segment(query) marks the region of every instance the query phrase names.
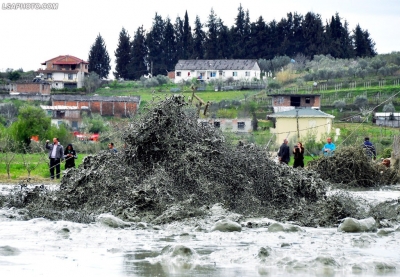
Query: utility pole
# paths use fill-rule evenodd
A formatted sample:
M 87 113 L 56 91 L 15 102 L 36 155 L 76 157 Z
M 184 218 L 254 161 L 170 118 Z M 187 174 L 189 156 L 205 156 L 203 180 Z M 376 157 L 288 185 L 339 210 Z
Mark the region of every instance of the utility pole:
M 298 115 L 298 111 L 296 108 L 296 114 L 297 128 L 297 133 L 298 141 L 300 139 L 299 130 L 299 122 Z

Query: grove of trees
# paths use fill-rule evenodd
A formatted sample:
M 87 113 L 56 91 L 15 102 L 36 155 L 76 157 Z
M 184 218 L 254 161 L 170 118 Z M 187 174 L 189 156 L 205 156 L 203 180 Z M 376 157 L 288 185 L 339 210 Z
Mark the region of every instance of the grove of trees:
M 160 14 L 156 13 L 151 28 L 147 31 L 139 27 L 130 42 L 130 36 L 123 27 L 120 33 L 118 47 L 115 52 L 116 60 L 116 70 L 113 75 L 118 78 L 131 79 L 138 79 L 146 73 L 150 73 L 154 76 L 159 74 L 166 75 L 166 72 L 174 70 L 176 64 L 179 59 L 258 59 L 271 60 L 279 56 L 286 56 L 291 59 L 301 56 L 311 60 L 316 55 L 329 55 L 334 58 L 344 59 L 372 57 L 376 56 L 375 43 L 368 31 L 363 29 L 358 24 L 354 30 L 349 30 L 349 23 L 337 13 L 324 23 L 320 15 L 310 11 L 304 16 L 296 12 L 291 12 L 279 21 L 273 20 L 267 23 L 261 15 L 254 23 L 250 21 L 249 10 L 245 11 L 240 4 L 233 26 L 226 26 L 221 18 L 216 14 L 212 8 L 207 20 L 203 23 L 197 15 L 192 28 L 187 11 L 183 19 L 178 16 L 174 22 L 168 17 L 164 19 Z M 99 35 L 91 50 L 89 60 L 93 61 L 90 69 L 94 70 L 103 79 L 106 71 L 107 58 L 99 59 L 105 49 L 105 44 Z M 97 60 L 101 66 L 94 65 Z M 93 51 L 93 47 L 100 50 Z

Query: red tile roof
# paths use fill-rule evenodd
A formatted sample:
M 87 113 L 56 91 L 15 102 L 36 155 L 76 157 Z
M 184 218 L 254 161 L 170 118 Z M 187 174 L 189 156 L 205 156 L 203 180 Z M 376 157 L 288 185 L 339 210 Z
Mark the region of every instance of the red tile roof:
M 89 63 L 85 61 L 76 57 L 69 55 L 61 55 L 59 56 L 54 58 L 46 61 L 43 63 L 40 64 L 42 65 L 46 65 L 47 62 L 52 61 L 53 61 L 53 64 L 60 65 L 67 65 L 85 63 L 83 64 L 87 64 Z

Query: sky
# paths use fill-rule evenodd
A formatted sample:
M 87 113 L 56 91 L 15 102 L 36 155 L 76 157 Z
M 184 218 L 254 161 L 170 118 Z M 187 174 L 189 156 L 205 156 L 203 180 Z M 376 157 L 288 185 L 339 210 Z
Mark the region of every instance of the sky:
M 375 42 L 378 54 L 389 53 L 393 51 L 400 51 L 400 0 L 337 0 L 333 1 L 319 0 L 231 0 L 227 1 L 219 0 L 203 0 L 199 1 L 185 0 L 154 0 L 150 1 L 126 0 L 100 1 L 88 0 L 48 0 L 48 2 L 38 2 L 18 0 L 23 2 L 15 2 L 0 0 L 0 24 L 1 32 L 0 71 L 4 72 L 8 68 L 18 69 L 22 67 L 24 71 L 41 69 L 41 63 L 60 55 L 72 55 L 87 61 L 90 48 L 99 33 L 103 37 L 110 57 L 112 70 L 115 68 L 115 55 L 120 31 L 124 27 L 132 38 L 138 27 L 142 26 L 149 32 L 156 12 L 165 20 L 168 16 L 174 24 L 178 15 L 183 20 L 186 10 L 193 30 L 195 17 L 199 16 L 201 22 L 206 23 L 211 10 L 229 27 L 233 25 L 240 3 L 244 10 L 248 10 L 251 22 L 255 22 L 261 15 L 267 23 L 273 20 L 278 21 L 290 12 L 296 12 L 304 16 L 309 11 L 320 15 L 324 23 L 332 17 L 337 12 L 342 19 L 347 21 L 352 31 L 358 23 L 365 30 L 369 31 L 370 35 Z M 17 9 L 5 9 L 11 5 L 19 3 L 58 3 L 57 10 Z M 111 70 L 108 78 L 113 77 Z

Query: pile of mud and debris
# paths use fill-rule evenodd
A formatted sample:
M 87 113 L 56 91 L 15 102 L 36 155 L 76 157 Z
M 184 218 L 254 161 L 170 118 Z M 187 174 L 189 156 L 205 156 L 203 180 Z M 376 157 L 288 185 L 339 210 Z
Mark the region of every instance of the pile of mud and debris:
M 393 167 L 388 167 L 379 162 L 377 162 L 367 155 L 364 149 L 360 146 L 356 146 L 345 146 L 338 148 L 333 156 L 324 156 L 316 160 L 310 161 L 308 164 L 308 169 L 314 170 L 320 174 L 321 178 L 330 182 L 343 185 L 345 187 L 374 187 L 378 186 L 398 184 L 400 180 L 398 173 L 398 164 L 393 165 Z
M 227 141 L 219 129 L 198 123 L 198 113 L 192 108 L 188 107 L 182 96 L 173 96 L 152 105 L 132 120 L 131 124 L 121 135 L 125 145 L 117 154 L 104 151 L 92 156 L 87 156 L 82 164 L 76 169 L 71 169 L 63 176 L 59 189 L 49 190 L 42 187 L 16 189 L 5 201 L 8 206 L 23 208 L 27 218 L 44 217 L 55 220 L 68 220 L 80 222 L 90 222 L 99 214 L 110 213 L 124 220 L 152 222 L 159 224 L 194 216 L 201 216 L 207 207 L 219 203 L 231 211 L 251 216 L 262 216 L 280 220 L 291 220 L 307 226 L 330 226 L 336 224 L 338 219 L 348 216 L 355 216 L 361 209 L 345 197 L 332 197 L 328 199 L 326 193 L 331 184 L 325 181 L 313 170 L 294 169 L 285 165 L 279 165 L 267 157 L 266 151 L 256 146 L 239 146 Z

